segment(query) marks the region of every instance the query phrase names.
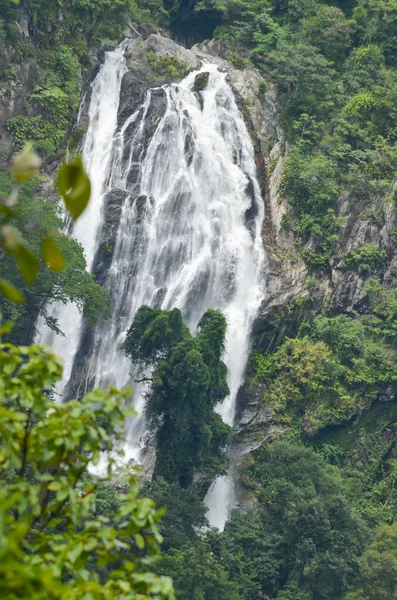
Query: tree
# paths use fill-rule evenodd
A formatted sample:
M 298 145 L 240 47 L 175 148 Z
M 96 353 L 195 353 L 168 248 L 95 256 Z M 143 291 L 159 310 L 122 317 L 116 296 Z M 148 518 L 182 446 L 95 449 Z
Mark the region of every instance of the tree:
M 356 27 L 358 37 L 363 44 L 379 44 L 384 52 L 387 61 L 392 64 L 395 64 L 395 60 L 397 45 L 397 4 L 396 0 L 359 0 L 353 12 L 353 21 Z
M 377 532 L 374 540 L 360 559 L 360 573 L 357 579 L 357 589 L 351 592 L 346 596 L 346 600 L 391 600 L 397 597 L 397 523 L 393 523 L 391 526 L 385 525 L 379 528 Z
M 97 389 L 79 402 L 75 401 L 65 404 L 53 404 L 49 393 L 55 382 L 61 378 L 62 370 L 56 356 L 38 346 L 18 347 L 8 344 L 0 344 L 0 438 L 1 442 L 0 467 L 0 596 L 7 599 L 28 598 L 34 600 L 78 600 L 85 598 L 95 600 L 112 600 L 117 597 L 134 600 L 174 598 L 170 579 L 153 575 L 152 569 L 158 558 L 161 539 L 158 531 L 159 513 L 155 511 L 153 501 L 138 497 L 139 486 L 135 474 L 117 472 L 118 485 L 123 485 L 124 492 L 113 514 L 113 524 L 106 515 L 94 511 L 98 487 L 113 484 L 115 459 L 109 458 L 108 475 L 102 479 L 89 475 L 88 465 L 97 464 L 101 453 L 116 449 L 121 437 L 126 411 L 121 405 L 127 395 L 112 388 L 109 393 Z
M 256 63 L 268 72 L 276 86 L 282 106 L 284 121 L 295 119 L 305 112 L 311 116 L 317 115 L 323 120 L 335 106 L 335 72 L 330 62 L 315 48 L 307 44 L 284 42 L 275 51 L 265 54 L 256 56 Z
M 192 543 L 188 544 L 177 550 L 170 550 L 165 556 L 161 564 L 161 572 L 170 574 L 173 579 L 178 600 L 242 600 L 234 582 L 229 580 L 228 573 L 219 561 L 217 561 L 211 550 L 211 545 L 199 539 Z
M 178 482 L 184 487 L 191 485 L 195 469 L 208 469 L 210 478 L 226 469 L 226 449 L 230 435 L 230 429 L 214 411 L 216 405 L 224 400 L 229 391 L 226 379 L 227 369 L 222 360 L 226 327 L 225 317 L 218 311 L 208 310 L 198 324 L 196 337 L 192 336 L 183 321 L 181 313 L 177 308 L 171 311 L 157 310 L 143 305 L 138 311 L 128 332 L 123 347 L 125 353 L 137 367 L 153 369 L 146 412 L 152 430 L 157 432 L 157 449 L 156 474 L 171 482 Z
M 337 472 L 312 450 L 296 443 L 285 440 L 278 440 L 271 444 L 260 462 L 256 463 L 256 473 L 262 488 L 259 495 L 263 527 L 281 539 L 275 551 L 280 559 L 277 583 L 282 592 L 276 598 L 296 598 L 290 591 L 298 589 L 305 600 L 319 600 L 342 599 L 358 571 L 359 557 L 364 547 L 367 531 L 362 521 L 350 507 L 343 495 L 340 478 Z
M 205 515 L 208 509 L 198 496 L 197 490 L 192 487 L 188 488 L 181 488 L 177 483 L 167 483 L 163 477 L 158 477 L 142 491 L 149 496 L 155 501 L 157 506 L 161 506 L 166 511 L 160 523 L 159 529 L 164 541 L 163 540 L 162 548 L 165 552 L 172 548 L 177 549 L 188 543 L 197 539 L 197 532 L 208 526 L 208 522 Z
M 0 306 L 6 319 L 13 319 L 15 323 L 11 338 L 16 343 L 30 344 L 33 339 L 38 316 L 43 316 L 50 328 L 57 330 L 57 322 L 47 317 L 46 308 L 51 301 L 73 302 L 83 311 L 88 322 L 92 324 L 100 317 L 108 318 L 110 310 L 110 298 L 108 292 L 96 284 L 94 277 L 87 272 L 83 248 L 77 241 L 62 234 L 63 218 L 60 211 L 60 207 L 51 200 L 39 198 L 41 182 L 41 177 L 35 177 L 20 189 L 19 200 L 8 223 L 17 232 L 24 232 L 24 242 L 32 255 L 38 257 L 37 276 L 34 282 L 26 281 L 18 268 L 18 262 L 15 256 L 1 252 L 2 276 L 22 294 L 25 301 L 18 304 L 12 303 L 4 297 L 0 298 Z M 1 191 L 8 192 L 12 189 L 12 175 L 3 172 L 0 176 Z M 47 256 L 40 256 L 43 246 L 43 239 L 48 246 Z M 48 263 L 45 258 L 54 266 L 55 270 L 48 268 Z
M 206 10 L 196 11 L 199 4 L 199 0 L 164 0 L 164 7 L 170 16 L 170 24 L 172 29 L 176 31 L 178 35 L 182 36 L 186 39 L 201 41 L 206 38 L 211 38 L 215 28 L 221 23 L 221 13 L 214 5 L 212 1 Z
M 332 6 L 331 7 L 319 5 L 315 15 L 303 21 L 303 35 L 312 45 L 320 49 L 325 58 L 334 62 L 341 62 L 346 56 L 351 45 L 350 25 L 348 21 L 341 10 Z
M 283 565 L 283 557 L 280 550 L 283 540 L 280 535 L 266 527 L 260 515 L 250 511 L 243 514 L 235 510 L 226 525 L 224 532 L 219 537 L 220 554 L 224 565 L 228 572 L 230 578 L 235 584 L 240 593 L 241 597 L 247 600 L 253 600 L 262 596 L 274 597 L 278 590 L 280 577 L 280 569 Z
M 362 406 L 374 401 L 382 390 L 396 386 L 397 370 L 395 356 L 384 343 L 385 332 L 381 324 L 374 321 L 363 321 L 345 316 L 330 318 L 318 315 L 311 325 L 307 323 L 301 326 L 298 337 L 294 339 L 288 339 L 272 354 L 256 355 L 253 362 L 256 363 L 256 378 L 268 384 L 264 399 L 275 411 L 277 418 L 286 423 L 297 423 L 311 436 L 320 429 L 333 423 L 342 422 L 358 412 Z M 385 311 L 392 311 L 394 294 L 390 294 L 384 306 Z

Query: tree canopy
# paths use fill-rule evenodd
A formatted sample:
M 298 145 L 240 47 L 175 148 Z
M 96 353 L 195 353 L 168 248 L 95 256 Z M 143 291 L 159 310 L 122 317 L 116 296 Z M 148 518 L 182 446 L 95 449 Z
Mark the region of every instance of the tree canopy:
M 116 472 L 114 459 L 110 458 L 107 476 L 100 478 L 90 475 L 88 466 L 97 464 L 102 453 L 111 449 L 119 442 L 126 414 L 123 404 L 126 394 L 113 389 L 107 393 L 98 389 L 79 401 L 73 401 L 66 404 L 54 404 L 51 398 L 51 388 L 61 376 L 62 370 L 58 360 L 54 355 L 38 346 L 22 347 L 0 344 L 0 437 L 1 441 L 0 470 L 1 481 L 0 492 L 0 595 L 6 599 L 29 598 L 36 600 L 89 598 L 93 600 L 121 598 L 174 599 L 171 580 L 154 575 L 152 570 L 158 558 L 161 539 L 158 529 L 160 513 L 156 511 L 152 500 L 138 497 L 139 486 L 136 474 Z M 96 505 L 106 487 L 115 485 L 115 477 L 122 490 L 111 519 Z M 97 498 L 98 487 L 102 492 Z
M 169 311 L 153 309 L 144 305 L 138 310 L 126 337 L 123 347 L 125 353 L 137 367 L 152 369 L 152 374 L 146 412 L 150 425 L 157 434 L 157 447 L 156 474 L 171 482 L 176 481 L 185 487 L 191 484 L 195 469 L 207 469 L 210 477 L 223 472 L 226 465 L 226 450 L 231 431 L 215 411 L 216 405 L 224 400 L 229 392 L 226 378 L 228 370 L 222 360 L 226 327 L 225 317 L 218 311 L 210 310 L 205 313 L 198 324 L 196 336 L 191 335 L 183 320 L 179 308 Z

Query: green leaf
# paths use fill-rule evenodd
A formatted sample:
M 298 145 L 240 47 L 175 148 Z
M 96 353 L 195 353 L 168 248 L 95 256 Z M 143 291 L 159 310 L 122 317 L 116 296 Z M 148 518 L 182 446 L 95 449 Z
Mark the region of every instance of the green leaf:
M 70 550 L 67 555 L 71 563 L 74 563 L 84 550 L 82 543 L 78 543 L 75 547 Z
M 62 487 L 62 485 L 60 481 L 52 481 L 47 487 L 48 490 L 53 491 L 57 491 L 61 489 Z
M 25 245 L 21 244 L 18 248 L 16 252 L 17 262 L 19 269 L 24 279 L 28 284 L 32 284 L 35 280 L 37 278 L 39 261 L 35 254 Z
M 16 180 L 20 183 L 25 183 L 35 175 L 39 170 L 42 162 L 40 158 L 36 153 L 32 151 L 32 144 L 26 144 L 23 150 L 13 158 L 12 167 Z
M 135 541 L 139 549 L 144 549 L 145 545 L 145 542 L 143 536 L 139 534 L 138 533 L 135 537 Z
M 0 279 L 0 291 L 7 299 L 17 303 L 24 303 L 25 301 L 24 295 L 15 287 L 4 279 Z
M 44 238 L 41 242 L 41 251 L 44 259 L 50 269 L 55 272 L 61 272 L 64 267 L 64 257 L 62 253 L 57 246 L 54 241 L 49 238 Z
M 77 220 L 87 207 L 90 198 L 91 190 L 91 183 L 84 169 L 83 162 L 81 156 L 78 156 L 70 162 L 62 165 L 59 170 L 57 178 L 57 187 L 64 200 L 67 209 L 72 216 L 73 220 Z

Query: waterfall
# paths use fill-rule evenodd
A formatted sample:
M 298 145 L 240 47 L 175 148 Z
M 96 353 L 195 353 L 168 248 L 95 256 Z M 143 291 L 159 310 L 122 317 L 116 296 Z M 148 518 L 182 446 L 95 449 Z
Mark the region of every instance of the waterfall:
M 83 144 L 83 153 L 85 168 L 90 178 L 92 186 L 90 202 L 87 209 L 77 222 L 73 230 L 73 235 L 83 246 L 88 270 L 90 271 L 93 263 L 98 232 L 103 218 L 102 204 L 105 185 L 108 178 L 116 127 L 122 78 L 127 69 L 124 57 L 124 43 L 119 48 L 106 54 L 106 59 L 92 85 L 92 92 L 89 113 L 89 123 Z M 74 304 L 65 305 L 60 301 L 48 307 L 48 314 L 58 320 L 59 326 L 65 337 L 56 334 L 44 324 L 44 319 L 40 318 L 37 328 L 38 332 L 36 339 L 37 343 L 52 347 L 53 351 L 63 359 L 63 377 L 55 391 L 62 397 L 65 386 L 70 376 L 81 333 L 82 323 L 82 316 Z
M 163 309 L 180 308 L 189 327 L 193 332 L 203 313 L 210 308 L 218 308 L 225 314 L 227 325 L 225 360 L 229 370 L 230 397 L 217 409 L 227 423 L 233 425 L 237 393 L 242 383 L 249 351 L 250 331 L 263 296 L 262 281 L 264 258 L 262 235 L 264 209 L 256 174 L 253 145 L 225 74 L 212 64 L 204 64 L 200 72 L 189 74 L 182 82 L 151 89 L 137 102 L 132 103 L 130 114 L 121 113 L 125 121 L 116 124 L 121 80 L 125 68 L 121 49 L 107 54 L 106 60 L 93 85 L 89 127 L 83 149 L 84 160 L 95 187 L 89 210 L 73 233 L 85 247 L 88 265 L 100 274 L 101 283 L 110 291 L 112 302 L 112 323 L 98 323 L 94 333 L 85 338 L 73 306 L 55 306 L 60 325 L 67 337 L 67 343 L 62 339 L 53 339 L 51 345 L 65 360 L 65 381 L 71 375 L 69 386 L 73 389 L 73 375 L 77 363 L 85 363 L 85 386 L 131 385 L 131 366 L 119 349 L 136 311 L 143 304 Z M 207 496 L 210 524 L 223 528 L 232 501 L 230 477 L 217 479 Z M 131 424 L 128 434 L 127 458 L 139 461 L 146 427 L 144 416 L 145 390 L 138 387 L 134 391 L 134 402 L 139 416 Z M 98 248 L 107 235 L 100 223 L 112 209 L 117 233 L 109 264 L 104 269 Z M 203 91 L 194 92 L 195 80 L 199 73 L 207 73 L 208 83 Z

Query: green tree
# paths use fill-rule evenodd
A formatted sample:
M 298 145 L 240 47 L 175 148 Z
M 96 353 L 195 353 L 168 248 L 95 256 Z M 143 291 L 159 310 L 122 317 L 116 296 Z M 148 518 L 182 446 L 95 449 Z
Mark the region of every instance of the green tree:
M 299 336 L 295 339 L 287 339 L 276 352 L 263 355 L 258 354 L 254 358 L 256 378 L 268 384 L 264 400 L 269 403 L 280 420 L 289 424 L 299 424 L 308 435 L 313 435 L 320 429 L 330 424 L 342 422 L 358 412 L 361 407 L 376 400 L 381 390 L 396 386 L 397 376 L 396 356 L 384 343 L 384 332 L 378 329 L 377 322 L 372 322 L 372 328 L 368 331 L 366 323 L 344 316 L 330 318 L 318 315 L 312 325 L 305 324 L 300 328 Z
M 327 465 L 323 459 L 312 450 L 292 442 L 279 440 L 269 446 L 267 453 L 254 467 L 261 486 L 260 497 L 261 512 L 264 526 L 282 539 L 278 547 L 278 555 L 281 559 L 279 570 L 278 585 L 284 591 L 275 597 L 284 599 L 296 597 L 286 593 L 293 589 L 299 589 L 303 599 L 318 600 L 342 599 L 358 570 L 359 558 L 364 546 L 367 532 L 363 523 L 350 507 L 343 495 L 340 478 L 335 470 Z
M 377 532 L 374 540 L 360 559 L 360 573 L 357 579 L 357 589 L 347 594 L 346 600 L 391 600 L 397 597 L 397 522 L 389 526 L 386 525 L 379 528 Z
M 397 2 L 394 0 L 358 0 L 357 5 L 353 12 L 353 20 L 356 26 L 358 36 L 361 42 L 365 44 L 379 44 L 384 52 L 386 58 L 390 63 L 395 64 L 397 44 Z
M 194 469 L 207 469 L 210 477 L 225 471 L 226 462 L 226 450 L 231 430 L 215 412 L 215 406 L 229 394 L 226 378 L 228 370 L 222 360 L 226 327 L 225 317 L 218 311 L 210 310 L 204 314 L 197 327 L 197 336 L 192 336 L 183 321 L 181 313 L 177 308 L 171 311 L 157 310 L 144 306 L 139 309 L 127 334 L 123 348 L 125 353 L 137 365 L 154 370 L 146 410 L 150 425 L 157 434 L 157 448 L 156 474 L 171 482 L 179 482 L 184 488 L 192 484 Z
M 276 86 L 282 106 L 282 115 L 284 123 L 296 118 L 304 112 L 312 116 L 319 115 L 323 120 L 335 106 L 335 96 L 336 90 L 335 73 L 331 63 L 315 47 L 301 43 L 282 43 L 278 49 L 262 56 L 256 55 L 256 62 L 268 72 Z
M 350 26 L 348 21 L 341 10 L 332 6 L 330 7 L 319 5 L 315 15 L 303 21 L 303 36 L 314 46 L 319 48 L 325 58 L 334 62 L 341 62 L 346 56 L 351 45 Z
M 144 493 L 148 495 L 155 501 L 157 506 L 161 506 L 166 511 L 158 528 L 163 538 L 162 550 L 167 551 L 172 548 L 177 549 L 188 543 L 197 539 L 197 531 L 201 530 L 208 525 L 206 517 L 207 508 L 199 497 L 197 491 L 194 487 L 186 488 L 181 488 L 177 483 L 169 483 L 162 477 L 157 477 L 152 483 L 144 488 Z
M 97 487 L 113 481 L 114 459 L 110 458 L 107 478 L 99 479 L 88 474 L 88 465 L 97 464 L 101 453 L 115 449 L 122 439 L 121 434 L 126 413 L 122 406 L 126 394 L 113 389 L 108 393 L 97 389 L 79 402 L 75 401 L 65 404 L 53 404 L 48 392 L 63 372 L 55 356 L 38 346 L 24 347 L 2 344 L 0 348 L 0 436 L 1 442 L 0 465 L 0 595 L 6 599 L 29 598 L 34 600 L 90 598 L 94 600 L 121 598 L 137 600 L 174 598 L 171 580 L 153 575 L 153 568 L 158 556 L 161 539 L 158 530 L 159 513 L 155 511 L 153 501 L 138 497 L 139 486 L 135 475 L 117 473 L 117 482 L 123 482 L 125 492 L 113 516 L 113 525 L 104 514 L 95 513 Z
M 240 513 L 235 510 L 225 527 L 224 532 L 220 534 L 218 543 L 220 556 L 230 578 L 235 584 L 240 593 L 241 597 L 247 600 L 253 600 L 262 596 L 274 597 L 278 590 L 280 577 L 280 571 L 284 563 L 280 548 L 283 542 L 283 538 L 275 532 L 267 528 L 259 514 L 254 512 Z
M 209 544 L 204 541 L 197 540 L 177 550 L 171 550 L 165 555 L 161 565 L 161 572 L 169 574 L 173 579 L 176 593 L 178 600 L 239 600 L 243 598 L 236 589 L 235 583 L 229 580 L 228 573 L 219 561 L 215 557 Z

